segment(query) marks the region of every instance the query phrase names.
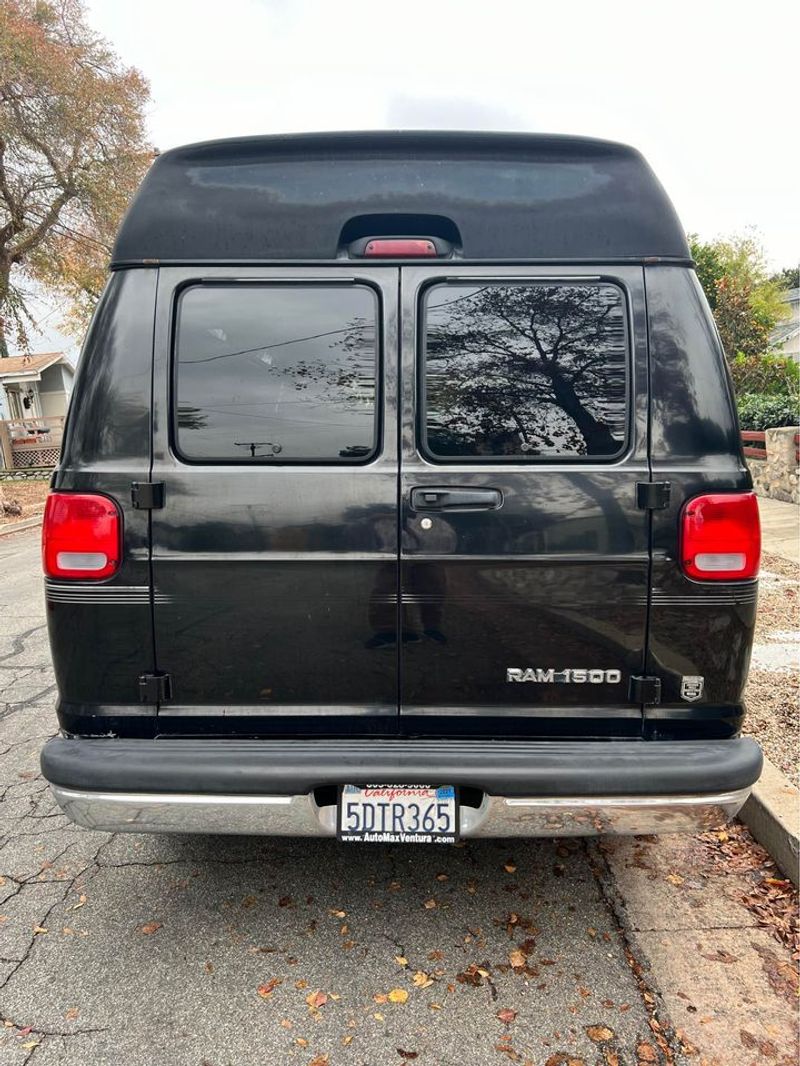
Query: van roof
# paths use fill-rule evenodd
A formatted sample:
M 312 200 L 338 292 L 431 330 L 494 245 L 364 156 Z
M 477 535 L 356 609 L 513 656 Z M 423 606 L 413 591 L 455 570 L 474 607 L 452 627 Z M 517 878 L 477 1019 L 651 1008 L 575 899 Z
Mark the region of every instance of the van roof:
M 415 132 L 385 131 L 258 136 L 205 142 L 172 149 L 155 159 L 124 219 L 113 250 L 112 267 L 160 263 L 334 260 L 348 239 L 376 235 L 441 236 L 452 240 L 465 260 L 498 260 L 603 262 L 657 258 L 688 260 L 690 255 L 684 231 L 664 190 L 640 153 L 626 145 L 581 137 L 511 133 Z

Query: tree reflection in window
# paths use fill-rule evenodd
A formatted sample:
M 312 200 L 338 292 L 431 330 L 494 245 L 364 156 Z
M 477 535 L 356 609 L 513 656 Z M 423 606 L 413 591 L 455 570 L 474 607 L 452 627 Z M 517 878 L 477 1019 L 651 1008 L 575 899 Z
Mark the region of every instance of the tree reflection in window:
M 436 286 L 429 291 L 426 303 L 425 370 L 427 447 L 435 456 L 594 456 L 615 456 L 624 444 L 627 415 L 627 346 L 624 304 L 620 290 L 609 284 L 525 284 L 454 285 Z

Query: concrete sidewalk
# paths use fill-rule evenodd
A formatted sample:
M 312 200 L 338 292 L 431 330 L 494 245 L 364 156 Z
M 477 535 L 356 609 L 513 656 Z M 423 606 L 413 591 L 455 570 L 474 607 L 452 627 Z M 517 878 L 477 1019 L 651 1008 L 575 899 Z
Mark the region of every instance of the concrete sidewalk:
M 800 565 L 800 509 L 797 505 L 759 496 L 758 500 L 762 529 L 762 544 L 764 551 L 776 554 L 792 562 Z

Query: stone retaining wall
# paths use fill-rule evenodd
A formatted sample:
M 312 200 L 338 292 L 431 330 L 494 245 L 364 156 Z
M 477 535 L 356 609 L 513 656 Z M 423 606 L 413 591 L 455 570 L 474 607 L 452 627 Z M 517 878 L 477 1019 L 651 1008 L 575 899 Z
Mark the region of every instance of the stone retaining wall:
M 38 468 L 23 468 L 11 470 L 6 470 L 0 469 L 0 481 L 49 480 L 53 473 L 53 467 L 40 467 Z
M 795 435 L 799 432 L 797 427 L 767 429 L 765 435 L 766 459 L 748 457 L 747 462 L 752 475 L 755 489 L 758 494 L 787 502 L 800 503 L 800 485 L 798 481 L 798 464 L 796 456 Z

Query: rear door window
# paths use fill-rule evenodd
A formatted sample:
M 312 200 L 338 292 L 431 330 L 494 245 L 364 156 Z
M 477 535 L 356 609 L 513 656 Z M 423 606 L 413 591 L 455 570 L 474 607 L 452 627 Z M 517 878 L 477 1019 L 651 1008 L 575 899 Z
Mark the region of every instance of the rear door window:
M 188 286 L 178 299 L 174 367 L 173 437 L 178 455 L 190 461 L 251 463 L 258 462 L 363 462 L 375 453 L 377 445 L 378 342 L 376 293 L 366 285 L 260 284 L 203 284 Z
M 432 459 L 601 460 L 619 456 L 626 447 L 629 417 L 629 360 L 625 301 L 621 288 L 604 282 L 468 283 L 433 284 L 423 295 L 421 432 L 423 449 Z

